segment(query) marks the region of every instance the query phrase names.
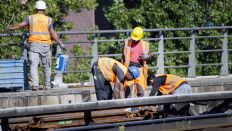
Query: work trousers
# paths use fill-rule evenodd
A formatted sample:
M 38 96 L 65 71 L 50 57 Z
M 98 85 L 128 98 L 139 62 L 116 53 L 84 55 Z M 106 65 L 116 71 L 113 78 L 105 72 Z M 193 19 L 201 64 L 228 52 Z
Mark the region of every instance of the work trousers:
M 45 86 L 50 87 L 51 77 L 51 53 L 49 45 L 45 44 L 33 43 L 31 43 L 30 47 L 29 56 L 30 73 L 30 77 L 32 82 L 32 86 L 34 87 L 38 87 L 39 86 L 39 82 L 38 67 L 40 61 L 41 59 L 43 70 L 45 84 Z M 32 45 L 33 44 L 37 45 L 36 46 Z
M 174 104 L 168 105 L 170 104 L 165 105 L 165 107 L 164 107 L 166 111 L 166 113 L 177 116 L 185 116 L 192 115 L 192 111 L 191 110 L 193 109 L 190 109 L 190 105 L 191 103 L 189 102 L 185 102 L 187 103 L 180 103 Z M 182 85 L 175 89 L 175 92 L 174 90 L 173 95 L 184 94 L 190 94 L 191 92 L 191 86 L 188 84 L 182 84 Z
M 105 79 L 98 66 L 98 64 L 99 63 L 95 62 L 92 67 L 91 71 L 93 75 L 95 87 L 95 89 L 97 100 L 108 100 L 113 98 L 113 92 L 110 82 L 106 80 Z

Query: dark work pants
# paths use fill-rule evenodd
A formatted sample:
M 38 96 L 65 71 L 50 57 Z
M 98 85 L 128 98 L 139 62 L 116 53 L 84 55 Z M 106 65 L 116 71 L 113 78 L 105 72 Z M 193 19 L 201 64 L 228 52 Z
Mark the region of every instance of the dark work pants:
M 97 100 L 108 100 L 113 98 L 113 91 L 109 81 L 105 80 L 105 79 L 98 66 L 98 64 L 99 63 L 95 62 L 92 67 L 91 71 L 93 75 L 95 87 L 95 89 Z
M 110 84 L 111 83 L 105 80 L 103 75 L 99 69 L 98 64 L 99 63 L 95 62 L 92 67 L 91 71 L 94 79 L 95 89 L 97 100 L 107 100 L 112 99 L 113 93 L 112 88 Z M 93 121 L 91 117 L 91 111 L 85 111 L 84 114 L 85 123 L 86 125 L 90 125 Z

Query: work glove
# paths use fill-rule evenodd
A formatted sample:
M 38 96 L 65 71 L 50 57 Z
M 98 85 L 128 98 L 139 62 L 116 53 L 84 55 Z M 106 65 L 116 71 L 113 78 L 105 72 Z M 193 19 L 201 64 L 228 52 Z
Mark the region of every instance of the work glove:
M 139 56 L 140 60 L 145 60 L 149 58 L 149 55 L 145 55 L 143 54 Z
M 8 36 L 13 36 L 12 32 L 13 34 L 13 29 L 8 28 L 4 31 L 7 35 Z
M 62 42 L 60 45 L 59 43 L 60 48 L 63 50 L 65 50 L 65 46 Z

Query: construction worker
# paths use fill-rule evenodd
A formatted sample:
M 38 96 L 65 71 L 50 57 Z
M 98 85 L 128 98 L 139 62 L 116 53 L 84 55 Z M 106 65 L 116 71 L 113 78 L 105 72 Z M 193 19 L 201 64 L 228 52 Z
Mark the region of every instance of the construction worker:
M 124 85 L 126 93 L 126 98 L 130 97 L 134 97 L 136 95 L 132 95 L 135 94 L 140 97 L 144 96 L 144 91 L 145 91 L 147 86 L 146 81 L 148 67 L 146 63 L 146 61 L 149 57 L 149 43 L 142 40 L 143 34 L 143 29 L 140 27 L 136 27 L 132 30 L 131 35 L 124 43 L 124 47 L 122 55 L 123 64 L 128 68 L 128 67 L 135 66 L 139 68 L 140 72 L 140 76 L 136 79 L 132 81 L 126 81 Z
M 138 68 L 134 66 L 129 67 L 128 69 L 123 65 L 119 62 L 111 58 L 99 58 L 92 66 L 92 67 L 91 71 L 93 75 L 97 100 L 108 100 L 113 98 L 113 91 L 111 85 L 111 83 L 118 84 L 117 82 L 118 82 L 122 85 L 118 87 L 120 87 L 123 89 L 120 89 L 123 93 L 120 93 L 120 95 L 124 95 L 124 90 L 123 84 L 125 80 L 131 80 L 135 79 L 139 77 L 140 73 Z M 91 117 L 91 111 L 86 111 L 85 110 L 84 115 L 85 124 L 88 125 L 94 122 Z M 119 96 L 119 98 L 123 98 L 125 96 Z
M 96 92 L 97 100 L 105 100 L 112 99 L 113 97 L 112 95 L 113 93 L 110 82 L 111 83 L 117 84 L 115 83 L 118 81 L 122 84 L 123 84 L 125 80 L 131 80 L 135 79 L 139 77 L 140 73 L 138 68 L 134 66 L 129 67 L 128 69 L 123 65 L 119 62 L 111 58 L 99 58 L 97 62 L 94 63 L 91 70 L 93 75 L 95 87 Z M 121 91 L 122 89 L 124 92 L 123 86 L 120 86 L 122 87 Z
M 156 75 L 149 75 L 147 79 L 147 84 L 152 86 L 152 88 L 149 96 L 168 95 L 184 94 L 188 94 L 191 93 L 191 87 L 188 83 L 187 81 L 186 81 L 182 78 L 176 75 L 170 74 L 161 74 L 161 75 L 154 76 Z M 182 104 L 176 104 L 161 106 L 159 106 L 163 108 L 158 108 L 165 112 L 166 116 L 170 114 L 179 115 L 189 115 L 190 111 L 189 113 L 190 103 L 184 103 Z
M 32 83 L 30 86 L 31 86 L 32 90 L 42 89 L 44 89 L 39 87 L 38 67 L 40 59 L 41 59 L 43 68 L 45 83 L 45 84 L 44 88 L 47 89 L 51 88 L 51 83 L 50 85 L 51 79 L 51 53 L 50 48 L 52 43 L 51 38 L 51 37 L 58 43 L 62 50 L 64 48 L 64 44 L 60 41 L 56 33 L 53 28 L 53 23 L 51 18 L 45 15 L 45 11 L 47 7 L 45 2 L 41 0 L 37 0 L 39 1 L 36 1 L 35 6 L 36 13 L 32 15 L 30 15 L 22 22 L 8 29 L 7 28 L 7 32 L 11 32 L 13 30 L 28 26 L 29 34 L 28 42 L 29 44 L 29 57 L 30 71 L 30 75 Z

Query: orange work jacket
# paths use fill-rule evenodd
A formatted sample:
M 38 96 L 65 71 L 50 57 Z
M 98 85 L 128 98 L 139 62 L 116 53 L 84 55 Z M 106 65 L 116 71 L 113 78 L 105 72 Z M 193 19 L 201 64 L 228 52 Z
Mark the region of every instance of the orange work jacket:
M 51 39 L 49 31 L 49 27 L 52 21 L 52 18 L 49 17 L 43 14 L 36 13 L 38 14 L 30 15 L 29 18 L 29 37 L 28 41 L 31 43 L 32 42 L 43 43 L 52 44 Z
M 129 37 L 125 42 L 123 54 L 125 57 L 125 59 L 123 63 L 127 68 L 129 67 L 130 59 L 130 51 L 132 43 L 132 41 Z M 142 40 L 141 41 L 142 45 L 143 55 L 145 55 L 147 58 L 149 51 L 149 43 Z M 146 61 L 143 62 L 144 66 L 146 66 Z
M 111 58 L 99 58 L 98 62 L 98 66 L 104 77 L 107 81 L 115 83 L 116 81 L 116 77 L 113 71 L 113 65 L 116 64 L 122 69 L 124 73 L 123 75 L 125 76 L 127 72 L 127 68 L 119 62 Z
M 163 74 L 158 76 L 162 76 L 166 75 L 167 77 L 165 83 L 165 85 L 161 85 L 159 88 L 159 90 L 162 94 L 166 95 L 169 94 L 174 93 L 175 89 L 183 82 L 185 81 L 184 79 L 178 76 L 171 74 Z

